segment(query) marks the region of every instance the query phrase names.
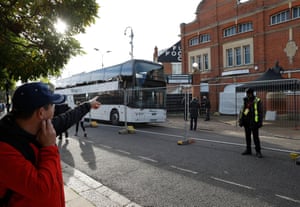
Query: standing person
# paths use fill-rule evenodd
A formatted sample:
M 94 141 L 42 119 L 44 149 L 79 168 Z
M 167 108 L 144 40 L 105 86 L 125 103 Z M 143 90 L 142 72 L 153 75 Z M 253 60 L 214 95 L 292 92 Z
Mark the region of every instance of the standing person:
M 64 113 L 70 109 L 71 109 L 68 105 L 67 103 L 62 103 L 64 104 L 56 104 L 55 106 L 54 117 L 60 114 Z M 69 138 L 68 137 L 68 130 L 65 130 L 64 132 L 66 140 L 67 142 Z M 62 140 L 62 137 L 63 133 L 61 133 L 57 136 L 59 136 L 59 140 Z
M 190 130 L 196 130 L 197 126 L 197 120 L 199 112 L 200 106 L 199 102 L 198 102 L 197 98 L 194 97 L 190 104 Z
M 252 154 L 251 145 L 251 133 L 252 133 L 255 146 L 256 154 L 257 158 L 262 158 L 260 142 L 259 135 L 259 128 L 262 127 L 263 115 L 262 108 L 262 104 L 260 98 L 259 98 L 254 95 L 254 91 L 252 88 L 248 88 L 246 91 L 247 96 L 243 99 L 244 103 L 241 111 L 239 121 L 239 125 L 245 129 L 246 146 L 246 150 L 241 154 L 244 155 L 250 155 Z
M 17 88 L 12 99 L 12 111 L 3 117 L 0 121 L 0 198 L 1 205 L 13 207 L 15 206 L 46 207 L 65 207 L 64 187 L 59 150 L 56 144 L 56 135 L 61 133 L 81 119 L 87 113 L 92 109 L 96 109 L 100 107 L 100 103 L 95 98 L 63 114 L 53 117 L 54 113 L 54 104 L 60 104 L 64 102 L 65 96 L 59 94 L 55 94 L 50 91 L 47 85 L 40 82 L 34 82 L 25 84 Z
M 85 130 L 84 121 L 84 117 L 82 117 L 82 119 L 78 122 L 76 124 L 75 136 L 78 136 L 79 124 L 82 129 L 84 133 L 84 137 L 87 137 L 86 128 Z M 79 102 L 78 101 L 77 105 L 81 104 Z
M 211 106 L 210 101 L 206 96 L 203 96 L 204 105 L 205 111 L 205 121 L 209 121 L 210 119 L 210 110 Z

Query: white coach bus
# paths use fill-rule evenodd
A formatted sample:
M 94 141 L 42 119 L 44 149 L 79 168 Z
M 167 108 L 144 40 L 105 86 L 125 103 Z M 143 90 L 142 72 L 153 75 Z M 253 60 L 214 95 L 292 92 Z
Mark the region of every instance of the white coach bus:
M 90 99 L 96 96 L 99 96 L 99 100 L 102 104 L 100 108 L 96 110 L 91 110 L 90 114 L 85 117 L 92 120 L 97 120 L 110 121 L 112 124 L 117 125 L 121 122 L 138 123 L 143 123 L 164 122 L 166 119 L 166 82 L 165 80 L 163 66 L 160 64 L 144 60 L 139 60 L 133 59 L 120 64 L 89 72 L 77 74 L 67 78 L 61 79 L 56 81 L 55 92 L 66 95 L 69 106 L 72 107 L 79 103 Z

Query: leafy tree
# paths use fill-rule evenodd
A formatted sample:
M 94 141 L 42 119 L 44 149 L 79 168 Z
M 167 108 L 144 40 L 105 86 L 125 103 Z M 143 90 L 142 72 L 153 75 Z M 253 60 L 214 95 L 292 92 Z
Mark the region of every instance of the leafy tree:
M 16 81 L 20 80 L 24 82 L 42 77 L 57 76 L 61 73 L 61 70 L 71 57 L 83 52 L 78 41 L 74 37 L 74 35 L 85 32 L 85 28 L 94 23 L 97 16 L 97 12 L 99 7 L 95 0 L 0 0 L 0 89 L 5 84 L 7 79 L 11 81 Z M 64 35 L 56 31 L 55 24 L 59 18 L 68 24 L 68 28 Z

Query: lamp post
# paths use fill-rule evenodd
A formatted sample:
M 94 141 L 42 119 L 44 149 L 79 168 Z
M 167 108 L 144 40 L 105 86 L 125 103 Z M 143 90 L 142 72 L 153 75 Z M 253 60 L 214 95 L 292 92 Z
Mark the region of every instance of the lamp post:
M 134 36 L 132 27 L 129 26 L 125 28 L 124 35 L 126 36 L 127 29 L 130 29 L 130 36 L 129 34 L 130 40 L 129 44 L 131 45 L 131 50 L 129 54 L 130 54 L 132 60 L 133 58 L 133 38 Z
M 108 50 L 104 53 L 100 52 L 101 51 L 97 48 L 94 48 L 94 50 L 99 52 L 101 53 L 101 57 L 102 63 L 101 65 L 103 69 L 104 67 L 104 55 L 107 53 L 113 52 L 109 50 Z

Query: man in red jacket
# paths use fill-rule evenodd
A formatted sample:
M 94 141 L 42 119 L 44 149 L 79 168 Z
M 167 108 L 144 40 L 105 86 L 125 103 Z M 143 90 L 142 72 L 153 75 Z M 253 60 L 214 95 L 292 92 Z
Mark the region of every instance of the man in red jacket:
M 54 104 L 59 104 L 65 102 L 65 96 L 51 93 L 47 85 L 39 82 L 25 84 L 17 88 L 12 99 L 13 106 L 11 113 L 7 114 L 0 122 L 0 205 L 12 207 L 65 207 L 64 188 L 59 152 L 56 143 L 56 135 L 64 131 L 80 120 L 91 108 L 96 109 L 100 107 L 100 103 L 95 98 L 59 116 L 53 117 L 54 111 Z

